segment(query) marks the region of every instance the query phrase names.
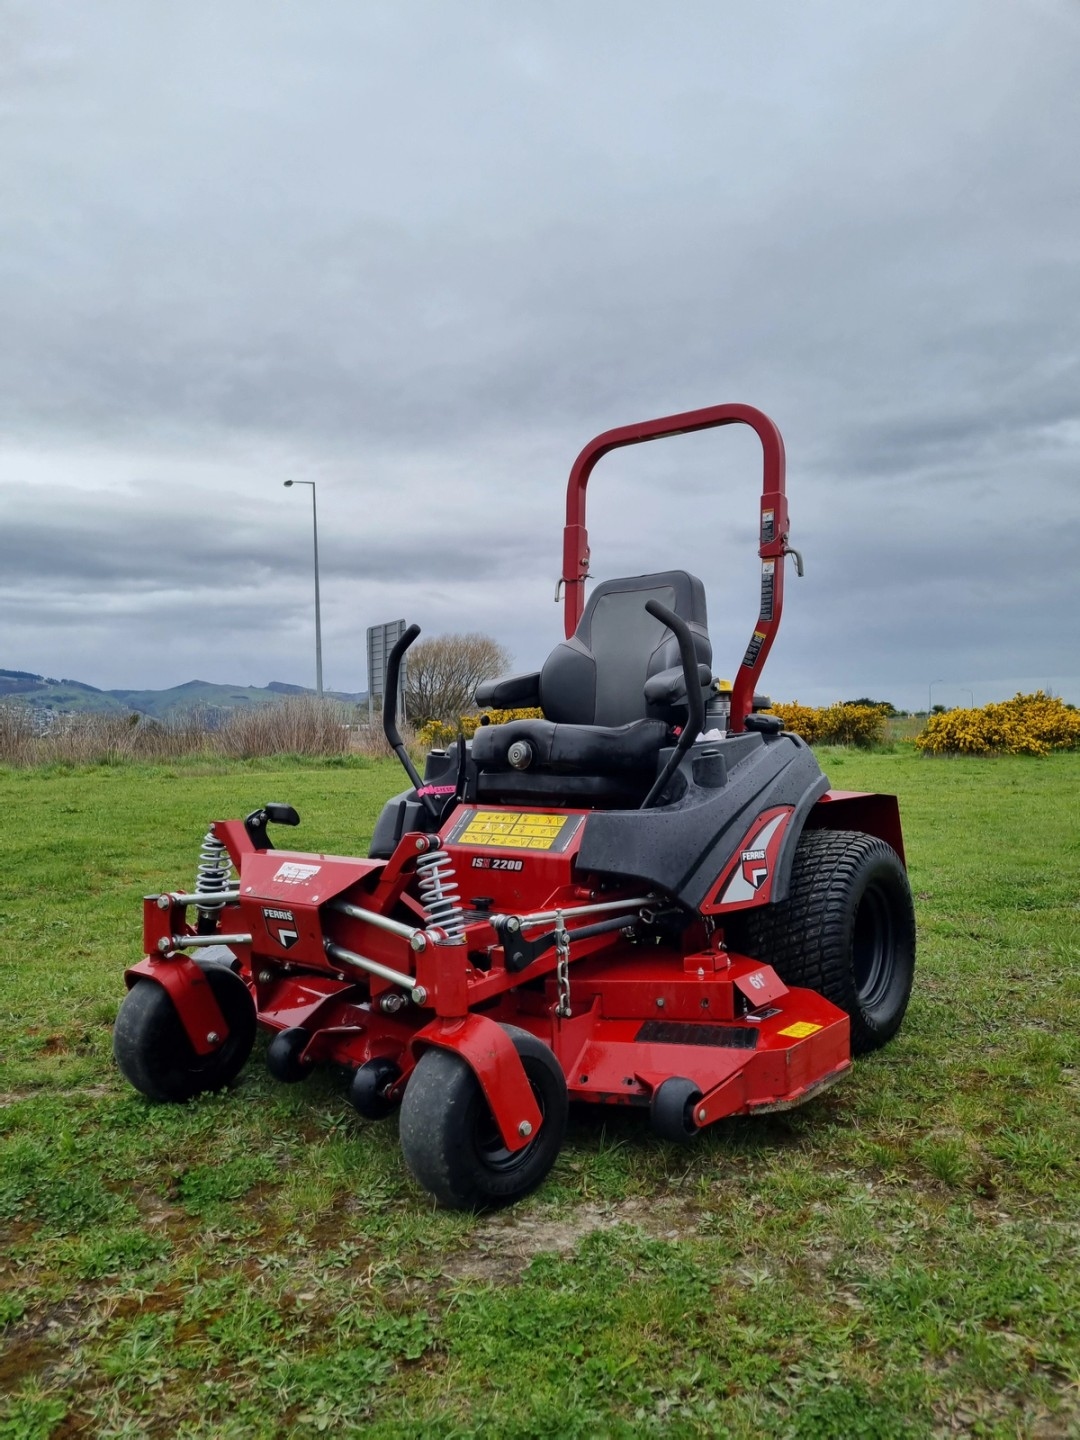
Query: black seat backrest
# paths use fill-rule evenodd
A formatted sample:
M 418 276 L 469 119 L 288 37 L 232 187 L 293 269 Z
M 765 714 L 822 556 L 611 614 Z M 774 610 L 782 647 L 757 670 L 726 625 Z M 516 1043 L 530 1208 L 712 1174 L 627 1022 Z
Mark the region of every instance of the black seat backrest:
M 546 660 L 540 675 L 540 705 L 547 719 L 560 723 L 615 726 L 650 717 L 668 718 L 662 711 L 649 708 L 644 697 L 644 684 L 651 676 L 680 665 L 679 643 L 671 632 L 644 609 L 647 600 L 655 598 L 689 623 L 700 664 L 711 665 L 705 592 L 700 579 L 678 570 L 602 582 L 593 590 L 573 637 L 559 645 Z

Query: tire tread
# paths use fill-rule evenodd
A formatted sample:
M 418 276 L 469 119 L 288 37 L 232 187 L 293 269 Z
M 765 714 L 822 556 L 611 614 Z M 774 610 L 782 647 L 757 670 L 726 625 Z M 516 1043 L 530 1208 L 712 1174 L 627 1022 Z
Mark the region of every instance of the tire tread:
M 746 912 L 732 929 L 735 946 L 770 964 L 785 984 L 813 989 L 846 1011 L 851 1019 L 852 1049 L 857 1054 L 881 1046 L 898 1030 L 907 1004 L 914 961 L 914 913 L 906 875 L 895 851 L 881 838 L 861 832 L 837 830 L 805 830 L 798 843 L 788 896 L 784 901 Z M 893 1010 L 881 1023 L 863 1009 L 855 989 L 849 951 L 851 899 L 867 870 L 878 870 L 890 878 L 892 917 L 899 933 L 898 964 L 907 974 L 906 988 L 895 996 Z

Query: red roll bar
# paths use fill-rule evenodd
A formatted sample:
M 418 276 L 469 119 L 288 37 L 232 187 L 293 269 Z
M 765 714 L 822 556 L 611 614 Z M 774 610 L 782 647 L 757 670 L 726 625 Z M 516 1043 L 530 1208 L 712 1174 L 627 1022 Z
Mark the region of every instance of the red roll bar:
M 739 732 L 751 710 L 754 689 L 778 628 L 783 602 L 783 558 L 787 552 L 789 522 L 785 490 L 785 451 L 779 429 L 763 412 L 743 404 L 723 404 L 612 429 L 596 437 L 583 448 L 572 467 L 568 484 L 563 553 L 564 617 L 566 637 L 571 638 L 583 613 L 590 554 L 585 517 L 586 485 L 599 458 L 616 448 L 735 423 L 750 425 L 759 438 L 763 451 L 763 481 L 760 511 L 761 594 L 758 620 L 738 671 L 732 695 L 730 729 Z

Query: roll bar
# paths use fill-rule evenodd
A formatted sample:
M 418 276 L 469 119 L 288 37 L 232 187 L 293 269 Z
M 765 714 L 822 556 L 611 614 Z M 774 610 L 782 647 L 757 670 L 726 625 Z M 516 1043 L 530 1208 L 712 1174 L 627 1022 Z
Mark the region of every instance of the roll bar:
M 612 450 L 657 439 L 738 423 L 748 425 L 758 435 L 763 451 L 763 480 L 760 507 L 759 554 L 762 564 L 759 615 L 733 687 L 729 729 L 742 732 L 746 716 L 751 712 L 754 690 L 779 625 L 783 601 L 784 555 L 793 552 L 788 545 L 789 520 L 785 490 L 785 452 L 782 438 L 776 424 L 757 408 L 740 404 L 723 404 L 621 427 L 600 434 L 583 448 L 573 465 L 568 482 L 563 551 L 564 621 L 566 637 L 571 638 L 584 611 L 590 554 L 586 524 L 586 488 L 595 463 Z

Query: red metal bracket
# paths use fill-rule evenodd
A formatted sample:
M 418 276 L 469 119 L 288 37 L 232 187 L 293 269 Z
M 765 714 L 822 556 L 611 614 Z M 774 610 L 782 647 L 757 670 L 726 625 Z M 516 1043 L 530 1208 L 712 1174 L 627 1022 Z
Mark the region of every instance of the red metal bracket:
M 449 1020 L 437 1019 L 417 1033 L 412 1042 L 414 1055 L 432 1046 L 458 1052 L 474 1072 L 498 1126 L 502 1138 L 508 1150 L 515 1152 L 525 1147 L 537 1133 L 543 1118 L 512 1039 L 503 1027 L 486 1017 L 473 1013 L 461 1019 Z
M 159 984 L 167 991 L 195 1053 L 200 1056 L 210 1055 L 219 1049 L 229 1034 L 229 1028 L 205 973 L 190 957 L 179 953 L 167 958 L 148 957 L 125 971 L 125 981 L 129 989 L 141 978 L 147 978 Z
M 754 966 L 752 962 L 745 968 L 733 966 L 732 982 L 735 987 L 746 999 L 751 1009 L 755 1010 L 781 999 L 789 993 L 789 988 L 769 965 Z
M 906 859 L 897 796 L 883 794 L 830 790 L 820 798 L 808 815 L 806 829 L 828 828 L 857 830 L 879 837 L 891 846 L 906 866 Z

